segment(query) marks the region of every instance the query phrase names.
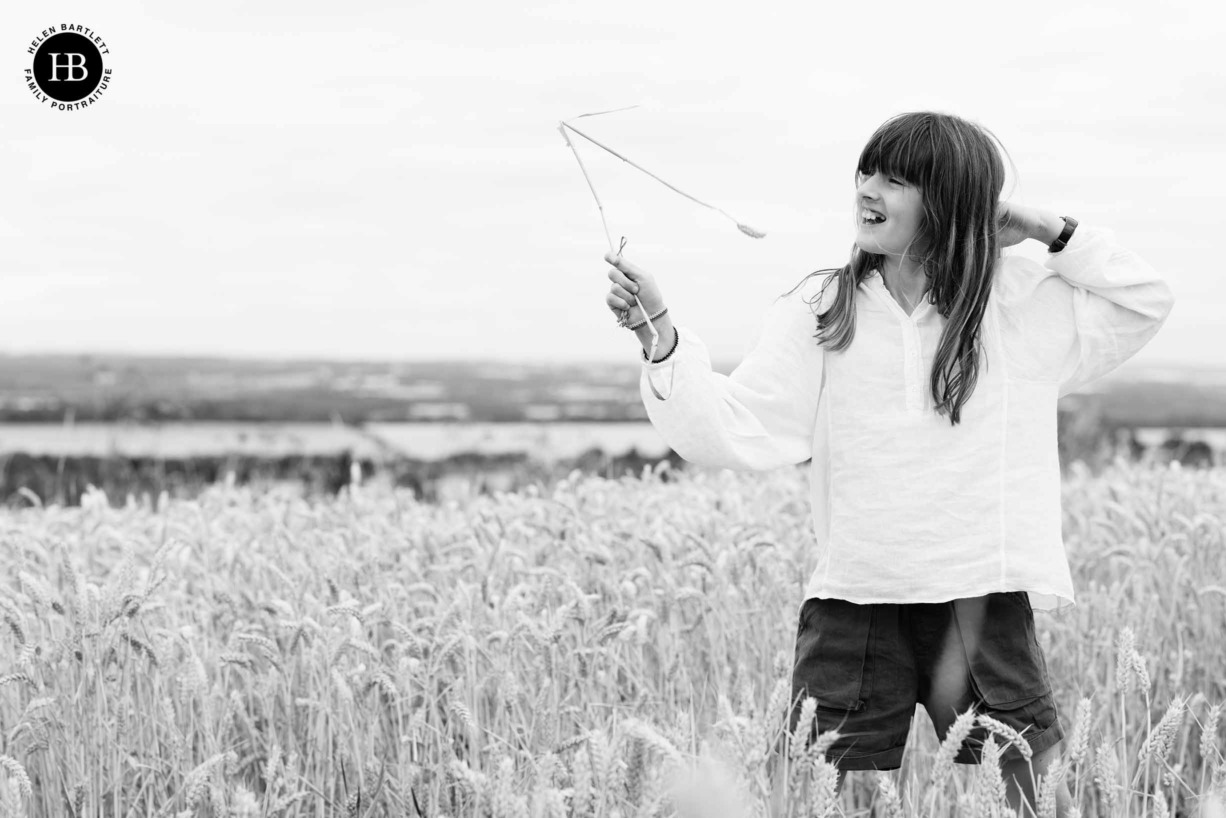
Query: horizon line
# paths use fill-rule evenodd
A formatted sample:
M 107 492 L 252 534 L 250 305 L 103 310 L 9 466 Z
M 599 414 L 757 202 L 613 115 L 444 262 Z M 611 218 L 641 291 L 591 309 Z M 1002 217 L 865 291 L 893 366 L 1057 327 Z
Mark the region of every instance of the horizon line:
M 138 359 L 165 361 L 218 361 L 247 363 L 354 364 L 495 365 L 513 365 L 539 367 L 563 367 L 588 364 L 616 365 L 641 363 L 641 353 L 636 361 L 633 351 L 626 356 L 629 360 L 618 357 L 596 356 L 584 358 L 543 360 L 538 358 L 476 357 L 389 357 L 343 356 L 335 357 L 309 353 L 261 353 L 253 354 L 206 352 L 143 352 L 106 350 L 80 351 L 22 351 L 0 350 L 0 359 L 70 359 L 93 358 Z M 1105 378 L 1123 369 L 1152 369 L 1163 368 L 1209 370 L 1226 370 L 1226 363 L 1201 363 L 1184 360 L 1127 360 Z M 737 365 L 741 361 L 711 359 L 713 365 Z

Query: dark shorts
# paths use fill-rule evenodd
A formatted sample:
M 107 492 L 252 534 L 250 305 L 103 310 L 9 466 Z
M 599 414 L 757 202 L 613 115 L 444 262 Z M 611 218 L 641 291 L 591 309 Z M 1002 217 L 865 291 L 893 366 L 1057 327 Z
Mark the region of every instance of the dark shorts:
M 793 671 L 791 725 L 794 729 L 805 696 L 817 699 L 817 718 L 808 740 L 835 728 L 841 734 L 826 756 L 842 770 L 895 769 L 900 766 L 916 704 L 923 704 L 942 740 L 957 715 L 972 707 L 1020 731 L 1036 754 L 1054 745 L 1063 738 L 1044 658 L 1035 635 L 1033 612 L 1026 592 L 1008 592 L 935 604 L 854 604 L 841 599 L 806 599 L 800 613 Z M 955 757 L 960 763 L 976 763 L 987 731 L 977 726 Z M 1021 758 L 1020 750 L 1008 743 L 1001 760 Z

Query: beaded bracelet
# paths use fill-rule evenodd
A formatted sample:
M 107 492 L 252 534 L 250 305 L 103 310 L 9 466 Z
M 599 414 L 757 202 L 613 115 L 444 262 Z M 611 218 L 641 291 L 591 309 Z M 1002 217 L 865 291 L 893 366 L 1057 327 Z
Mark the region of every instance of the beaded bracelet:
M 650 316 L 646 319 L 635 324 L 627 326 L 627 329 L 634 330 L 647 324 L 647 320 L 654 320 L 667 312 L 669 308 L 665 307 L 656 313 Z
M 650 361 L 646 350 L 643 351 L 643 358 L 645 362 L 652 363 L 660 363 L 668 359 L 676 350 L 679 344 L 679 333 L 675 326 L 674 329 L 675 338 L 673 346 L 665 356 L 657 361 Z

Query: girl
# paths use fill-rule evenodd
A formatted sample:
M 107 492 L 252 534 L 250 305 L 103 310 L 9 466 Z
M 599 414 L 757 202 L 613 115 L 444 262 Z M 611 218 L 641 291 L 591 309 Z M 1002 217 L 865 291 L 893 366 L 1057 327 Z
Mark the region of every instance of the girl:
M 1034 804 L 1033 781 L 1060 752 L 1062 732 L 1032 611 L 1073 604 L 1073 587 L 1061 535 L 1060 476 L 1056 442 L 1056 400 L 1117 367 L 1153 338 L 1170 311 L 1174 297 L 1162 277 L 1104 230 L 1046 211 L 1000 202 L 1005 170 L 993 136 L 983 127 L 951 115 L 923 112 L 894 116 L 873 134 L 857 160 L 853 204 L 855 242 L 848 265 L 810 274 L 771 307 L 756 346 L 729 377 L 713 372 L 705 345 L 693 331 L 674 326 L 654 277 L 611 252 L 607 303 L 637 335 L 644 348 L 640 392 L 652 423 L 680 456 L 693 463 L 742 470 L 765 470 L 808 460 L 817 561 L 800 607 L 793 674 L 793 724 L 806 695 L 818 700 L 817 729 L 840 732 L 828 755 L 841 771 L 899 768 L 915 706 L 923 704 L 942 738 L 960 713 L 972 708 L 1020 731 L 1033 750 L 1033 768 L 1011 744 L 1002 757 L 1012 805 Z M 1046 266 L 999 251 L 1028 239 L 1048 246 Z M 961 746 L 957 761 L 977 764 L 985 733 L 977 728 Z M 651 340 L 636 294 L 660 333 L 658 360 L 647 361 Z M 1060 794 L 1060 815 L 1068 811 L 1068 792 Z

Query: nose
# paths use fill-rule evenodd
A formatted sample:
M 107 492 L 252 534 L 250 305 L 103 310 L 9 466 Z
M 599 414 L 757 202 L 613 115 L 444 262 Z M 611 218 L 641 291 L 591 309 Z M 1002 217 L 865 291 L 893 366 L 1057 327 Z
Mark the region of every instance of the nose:
M 879 174 L 873 174 L 873 175 L 862 178 L 856 189 L 856 193 L 858 200 L 875 201 L 879 198 L 877 187 Z

